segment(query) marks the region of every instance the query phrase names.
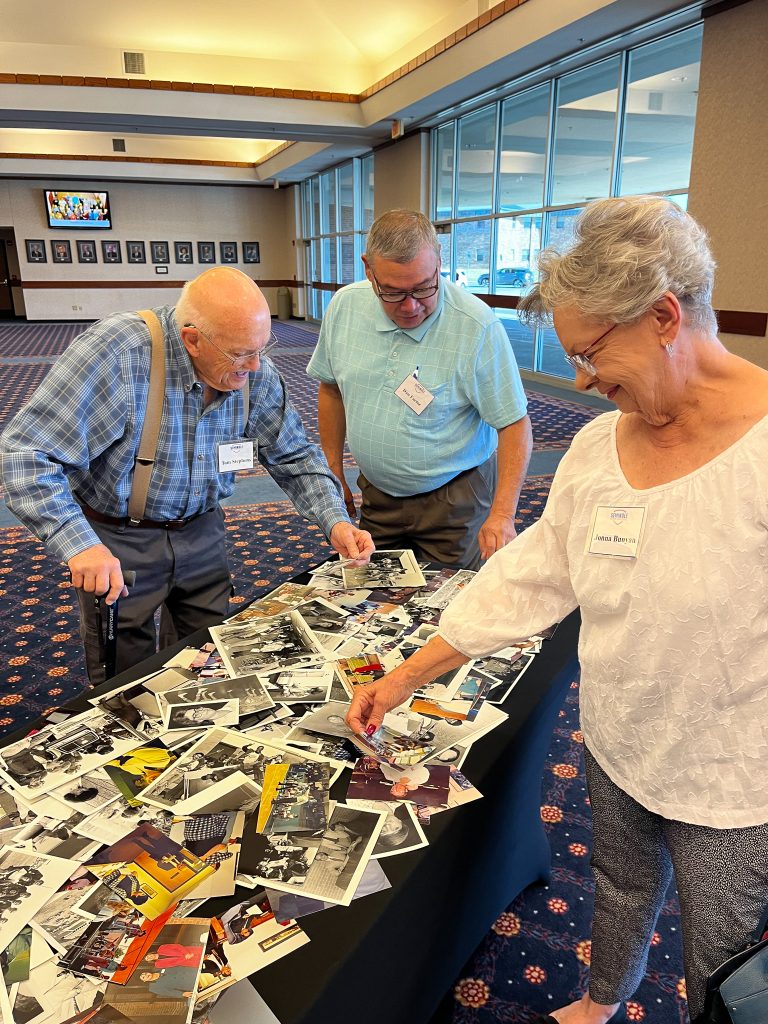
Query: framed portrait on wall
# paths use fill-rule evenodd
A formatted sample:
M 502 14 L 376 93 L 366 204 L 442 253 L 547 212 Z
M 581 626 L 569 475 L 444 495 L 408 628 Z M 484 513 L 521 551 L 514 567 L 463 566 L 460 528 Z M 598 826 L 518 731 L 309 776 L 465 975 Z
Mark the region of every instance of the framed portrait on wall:
M 170 262 L 169 245 L 167 241 L 151 241 L 150 244 L 151 259 L 153 264 L 166 264 Z
M 258 242 L 242 242 L 243 250 L 243 263 L 260 263 L 260 248 Z
M 127 262 L 133 264 L 142 264 L 146 263 L 145 243 L 142 241 L 126 241 L 127 251 Z
M 221 262 L 225 264 L 238 263 L 237 242 L 220 242 L 220 250 Z
M 216 262 L 216 258 L 215 243 L 211 241 L 198 241 L 197 245 L 198 255 L 198 262 L 202 264 L 211 264 Z
M 26 239 L 25 242 L 27 261 L 31 263 L 42 263 L 47 262 L 47 256 L 44 239 Z
M 192 243 L 188 241 L 174 242 L 175 260 L 177 264 L 191 264 L 193 261 L 193 250 Z
M 102 258 L 104 263 L 116 264 L 122 262 L 122 256 L 121 245 L 119 241 L 106 241 L 102 240 L 101 244 L 102 250 Z
M 88 240 L 78 239 L 76 243 L 77 247 L 78 259 L 79 263 L 97 263 L 97 253 L 95 240 Z
M 52 259 L 54 263 L 72 263 L 72 259 L 71 244 L 69 240 L 51 240 L 50 245 L 51 245 Z

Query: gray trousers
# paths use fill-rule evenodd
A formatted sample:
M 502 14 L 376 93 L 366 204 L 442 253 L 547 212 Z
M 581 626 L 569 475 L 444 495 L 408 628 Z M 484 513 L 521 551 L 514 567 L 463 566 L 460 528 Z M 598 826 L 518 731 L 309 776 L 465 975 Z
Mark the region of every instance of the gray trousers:
M 487 517 L 495 494 L 497 474 L 495 452 L 485 463 L 431 492 L 404 497 L 394 497 L 378 489 L 360 473 L 358 480 L 362 496 L 360 528 L 370 532 L 377 546 L 382 549 L 411 548 L 418 558 L 473 570 L 479 569 L 481 564 L 478 536 L 480 528 Z
M 200 628 L 217 623 L 227 615 L 232 586 L 226 550 L 223 511 L 216 508 L 192 520 L 179 530 L 121 527 L 90 522 L 101 540 L 120 561 L 123 569 L 136 571 L 136 581 L 127 598 L 120 599 L 118 617 L 116 673 L 121 672 L 155 653 L 158 647 L 154 618 L 156 610 L 163 606 L 163 644 L 169 641 L 170 625 L 180 639 Z M 80 608 L 80 632 L 85 651 L 89 679 L 95 686 L 104 680 L 102 661 L 103 639 L 99 636 L 98 621 L 93 595 L 77 591 Z
M 593 842 L 592 865 L 596 880 L 589 992 L 594 1001 L 607 1005 L 630 998 L 644 977 L 651 939 L 673 872 L 680 901 L 685 978 L 690 1017 L 694 1023 L 703 1011 L 707 978 L 719 965 L 754 940 L 754 934 L 768 899 L 768 824 L 738 829 L 717 829 L 664 818 L 645 809 L 613 783 L 586 749 L 586 775 L 593 816 Z

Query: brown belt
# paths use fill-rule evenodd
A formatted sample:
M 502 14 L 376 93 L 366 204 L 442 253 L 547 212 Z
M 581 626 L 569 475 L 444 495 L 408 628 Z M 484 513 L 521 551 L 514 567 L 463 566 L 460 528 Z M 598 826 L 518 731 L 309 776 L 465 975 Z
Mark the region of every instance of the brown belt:
M 128 517 L 116 517 L 108 515 L 92 508 L 80 500 L 80 505 L 86 518 L 97 523 L 119 527 L 148 528 L 171 530 L 178 530 L 204 513 L 200 513 L 184 518 L 167 521 L 159 521 L 148 519 L 132 520 Z

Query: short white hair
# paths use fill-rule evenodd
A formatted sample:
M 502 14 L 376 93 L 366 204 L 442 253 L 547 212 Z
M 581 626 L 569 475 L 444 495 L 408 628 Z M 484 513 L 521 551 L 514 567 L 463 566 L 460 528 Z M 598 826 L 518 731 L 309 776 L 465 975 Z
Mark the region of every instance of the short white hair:
M 179 299 L 176 304 L 174 313 L 177 326 L 180 331 L 183 327 L 195 325 L 203 334 L 210 337 L 214 333 L 212 323 L 200 310 L 193 300 L 190 293 L 191 287 L 194 283 L 194 279 L 184 285 Z
M 521 300 L 517 310 L 520 320 L 529 326 L 549 325 L 555 307 L 574 306 L 586 317 L 619 324 L 636 322 L 667 292 L 673 293 L 683 305 L 690 327 L 717 333 L 717 323 L 711 304 L 715 264 L 706 234 L 693 218 L 670 200 L 654 196 L 642 195 L 598 200 L 588 204 L 575 220 L 573 238 L 562 250 L 548 246 L 539 256 L 541 279 Z

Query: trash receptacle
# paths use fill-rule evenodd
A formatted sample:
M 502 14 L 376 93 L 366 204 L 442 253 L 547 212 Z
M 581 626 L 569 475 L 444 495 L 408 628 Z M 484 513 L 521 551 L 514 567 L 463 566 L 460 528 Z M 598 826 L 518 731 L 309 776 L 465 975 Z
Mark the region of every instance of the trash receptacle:
M 278 319 L 281 321 L 286 321 L 290 319 L 292 315 L 292 299 L 290 290 L 284 286 L 279 288 L 277 293 Z

